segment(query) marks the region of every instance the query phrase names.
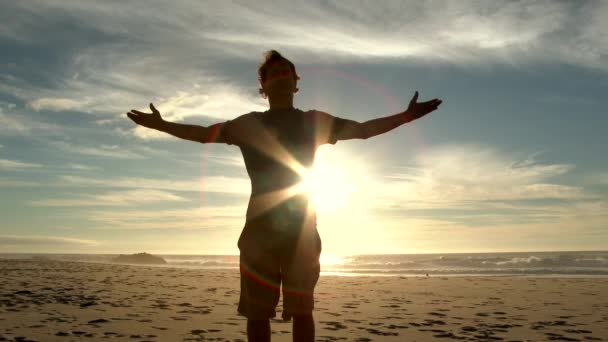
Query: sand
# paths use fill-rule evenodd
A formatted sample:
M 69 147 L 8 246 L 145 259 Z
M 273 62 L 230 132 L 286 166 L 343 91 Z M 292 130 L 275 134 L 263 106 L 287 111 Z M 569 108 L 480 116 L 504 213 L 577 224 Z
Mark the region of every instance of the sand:
M 356 277 L 322 276 L 317 287 L 315 317 L 318 341 L 437 341 L 456 340 L 479 341 L 608 341 L 608 278 L 457 277 Z M 101 264 L 43 260 L 0 260 L 0 341 L 99 341 L 245 341 L 245 319 L 235 313 L 239 291 L 239 270 L 203 270 L 162 267 Z M 272 320 L 273 341 L 291 341 L 291 323 Z

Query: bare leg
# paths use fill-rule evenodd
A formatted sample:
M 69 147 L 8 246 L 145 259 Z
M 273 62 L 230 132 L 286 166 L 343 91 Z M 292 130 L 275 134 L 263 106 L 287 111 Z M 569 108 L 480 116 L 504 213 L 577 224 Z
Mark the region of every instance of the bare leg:
M 308 315 L 295 315 L 293 318 L 293 342 L 314 342 L 315 336 L 315 330 L 314 321 L 312 313 Z
M 247 319 L 247 334 L 249 342 L 271 342 L 270 336 L 271 334 L 270 323 L 268 319 Z

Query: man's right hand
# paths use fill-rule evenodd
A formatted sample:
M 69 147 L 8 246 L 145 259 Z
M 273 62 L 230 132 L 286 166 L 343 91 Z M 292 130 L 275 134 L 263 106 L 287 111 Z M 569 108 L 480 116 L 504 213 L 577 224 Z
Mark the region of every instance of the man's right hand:
M 138 111 L 133 109 L 129 112 L 127 114 L 128 117 L 137 124 L 146 127 L 150 128 L 157 129 L 164 123 L 164 121 L 161 116 L 159 111 L 156 109 L 152 103 L 150 103 L 150 108 L 152 111 L 152 113 L 146 113 Z

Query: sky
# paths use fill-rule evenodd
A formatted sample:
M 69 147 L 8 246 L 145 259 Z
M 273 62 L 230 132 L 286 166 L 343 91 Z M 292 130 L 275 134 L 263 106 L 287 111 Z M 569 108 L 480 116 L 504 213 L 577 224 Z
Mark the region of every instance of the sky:
M 608 1 L 309 1 L 305 2 L 237 1 L 95 1 L 22 0 L 0 3 L 0 253 L 93 253 L 238 254 L 236 243 L 244 223 L 250 185 L 238 147 L 195 143 L 137 126 L 124 115 L 131 109 L 145 110 L 152 101 L 166 120 L 206 126 L 251 112 L 267 110 L 268 103 L 258 94 L 257 67 L 265 50 L 275 49 L 294 62 L 301 78 L 294 105 L 304 110 L 317 109 L 360 122 L 404 111 L 416 90 L 422 101 L 439 98 L 444 102 L 436 112 L 382 135 L 365 140 L 342 141 L 319 149 L 315 165 L 320 175 L 318 226 L 325 255 L 576 250 L 605 250 L 608 245 L 608 119 L 603 104 L 608 86 Z

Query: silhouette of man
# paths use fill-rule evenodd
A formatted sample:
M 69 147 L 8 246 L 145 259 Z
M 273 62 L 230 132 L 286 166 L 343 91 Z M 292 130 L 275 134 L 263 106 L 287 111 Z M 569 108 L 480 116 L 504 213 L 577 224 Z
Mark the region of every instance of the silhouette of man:
M 335 144 L 338 140 L 365 139 L 382 134 L 436 110 L 441 103 L 439 99 L 418 103 L 418 91 L 412 98 L 406 111 L 362 123 L 333 116 L 318 110 L 303 111 L 292 106 L 299 78 L 294 64 L 276 51 L 266 52 L 258 69 L 259 93 L 269 101 L 269 109 L 264 112 L 252 112 L 228 121 L 206 127 L 164 121 L 155 106 L 150 103 L 151 114 L 133 110 L 126 114 L 137 124 L 171 134 L 179 138 L 204 143 L 224 143 L 238 146 L 241 150 L 252 187 L 244 228 L 239 238 L 241 290 L 238 312 L 247 318 L 247 333 L 249 341 L 270 341 L 270 318 L 275 317 L 282 285 L 283 301 L 283 319 L 288 320 L 293 316 L 293 341 L 314 341 L 315 331 L 312 313 L 314 303 L 313 292 L 319 277 L 320 267 L 321 240 L 317 231 L 315 210 L 309 205 L 307 195 L 297 187 L 306 171 L 312 166 L 316 150 L 322 144 Z

